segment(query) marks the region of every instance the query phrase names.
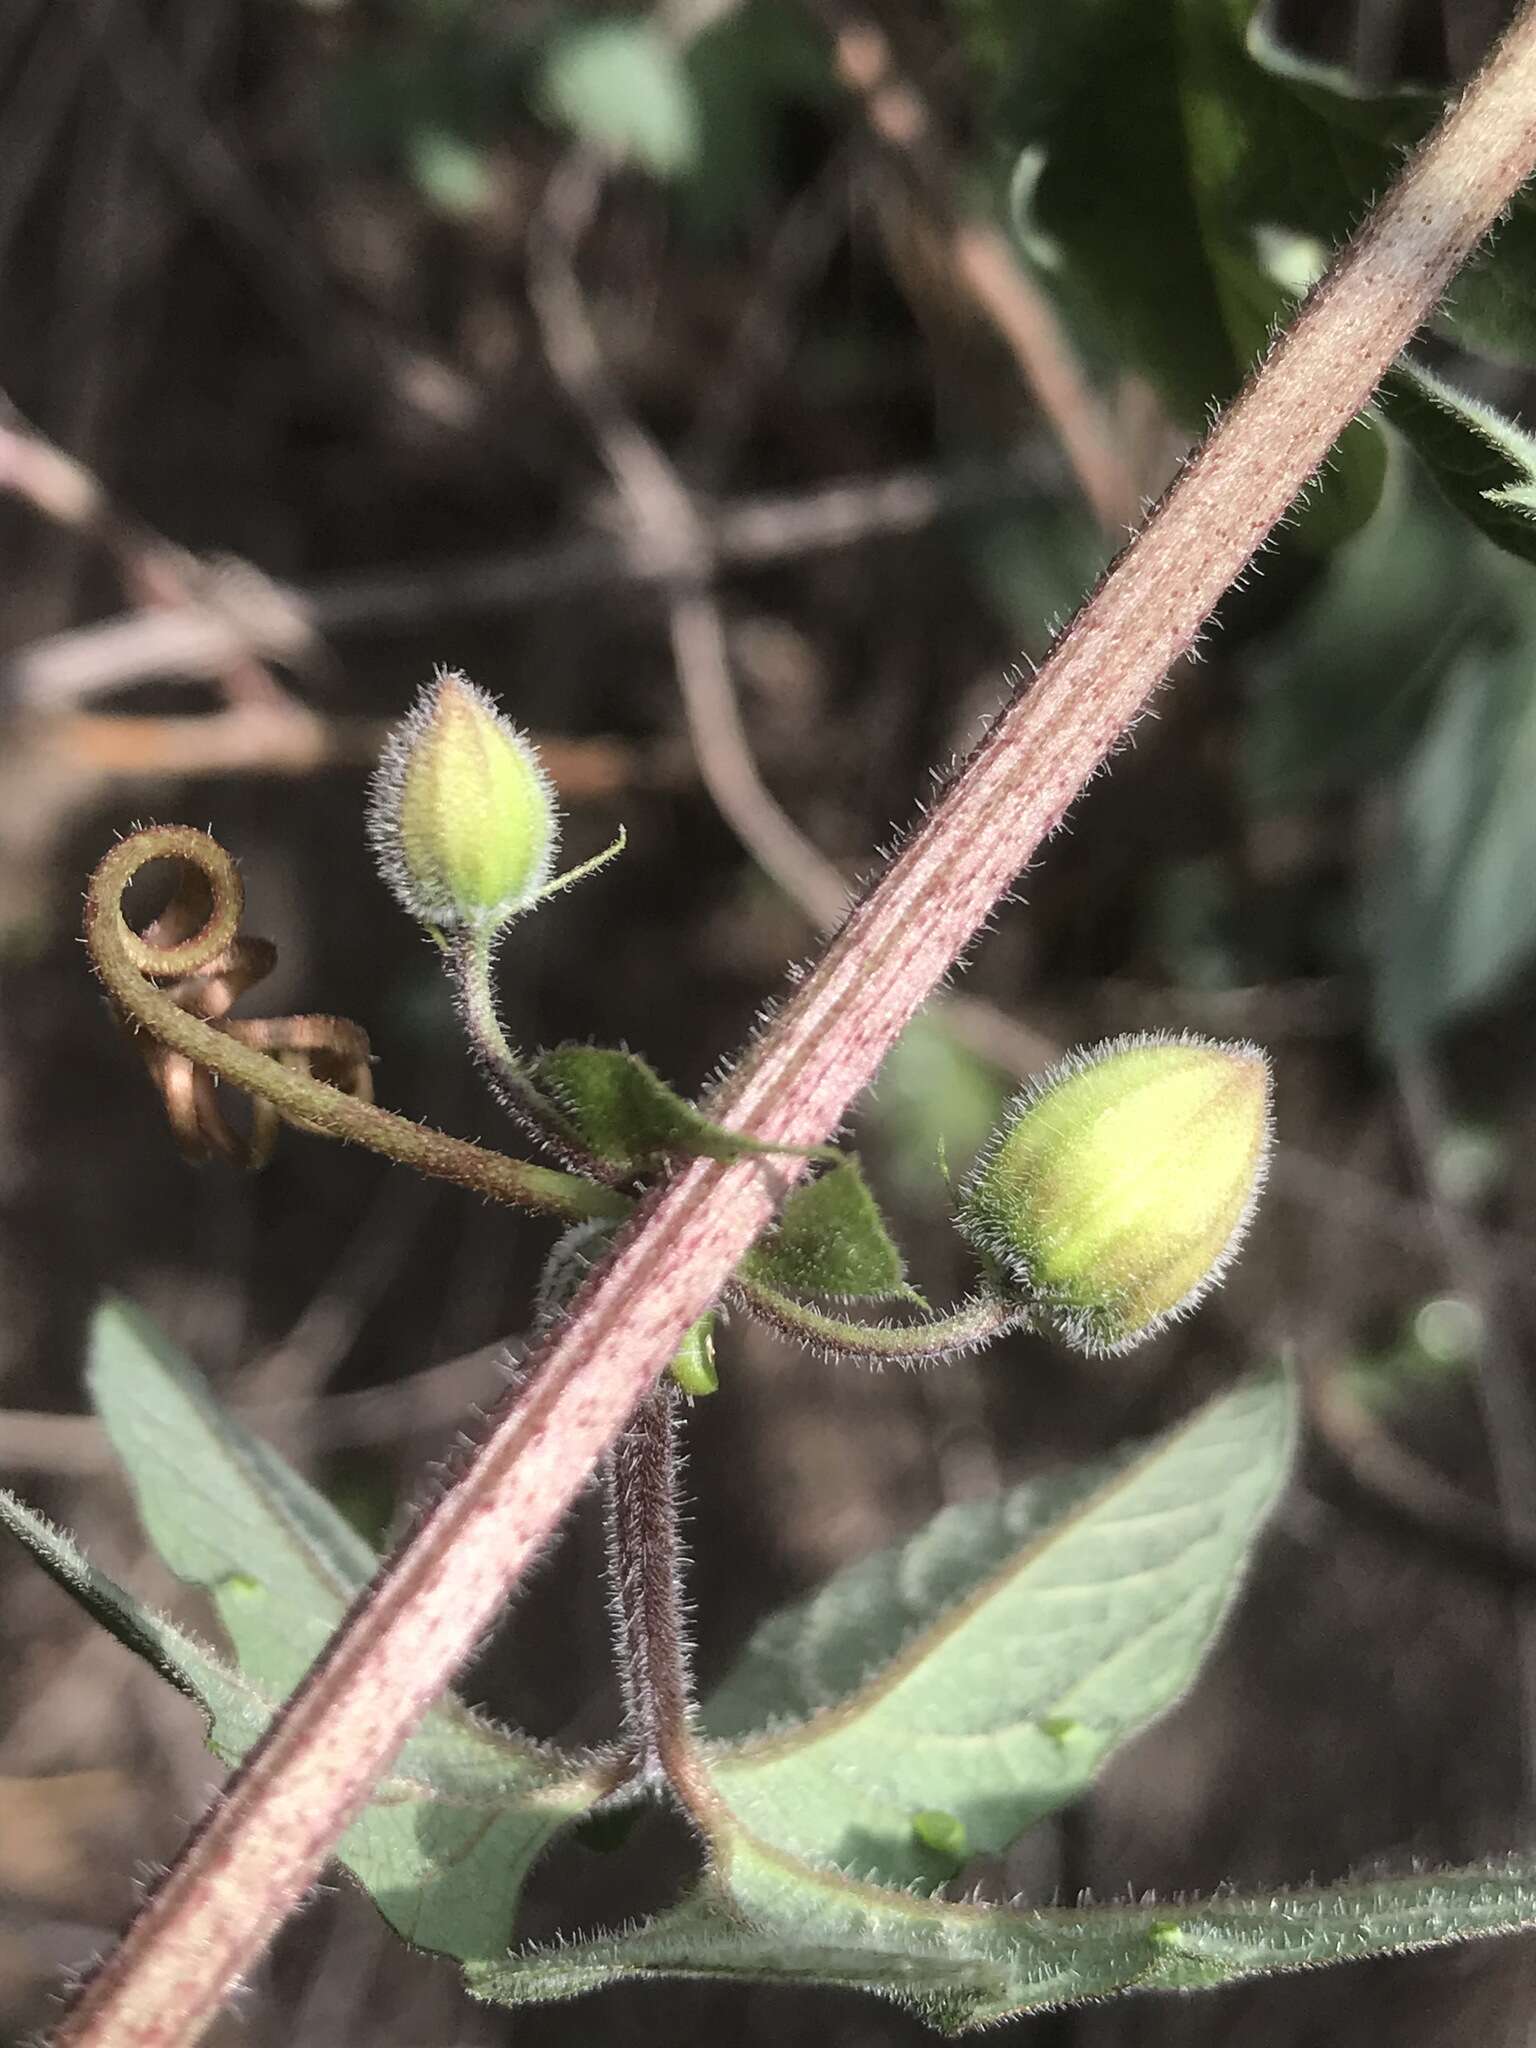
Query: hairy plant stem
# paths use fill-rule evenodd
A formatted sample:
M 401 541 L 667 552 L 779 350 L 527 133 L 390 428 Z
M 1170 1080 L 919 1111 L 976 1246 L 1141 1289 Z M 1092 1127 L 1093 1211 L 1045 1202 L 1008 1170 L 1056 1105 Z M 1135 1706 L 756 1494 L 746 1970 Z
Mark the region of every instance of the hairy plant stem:
M 905 1324 L 852 1322 L 832 1315 L 739 1274 L 732 1281 L 730 1292 L 750 1313 L 786 1337 L 807 1346 L 830 1359 L 851 1360 L 877 1366 L 888 1364 L 910 1366 L 955 1360 L 1011 1330 L 1029 1326 L 1028 1308 L 981 1290 L 949 1312 Z
M 828 1139 L 915 1010 L 945 976 L 1197 632 L 1223 591 L 1244 569 L 1536 162 L 1536 5 L 1528 0 L 1486 67 L 1414 157 L 1042 667 L 1007 710 L 741 1064 L 721 1100 L 741 1129 L 772 1145 L 814 1145 Z M 528 1384 L 493 1411 L 485 1440 L 354 1608 L 61 2024 L 55 2048 L 182 2048 L 197 2037 L 303 1891 L 404 1740 L 492 1621 L 575 1497 L 804 1167 L 790 1158 L 694 1162 L 645 1201 L 535 1354 Z
M 447 943 L 446 959 L 459 1013 L 479 1064 L 498 1102 L 535 1138 L 565 1164 L 601 1179 L 611 1178 L 611 1169 L 592 1155 L 574 1126 L 537 1086 L 524 1059 L 507 1038 L 496 1005 L 493 976 L 495 934 L 486 928 L 466 928 Z
M 85 934 L 96 972 L 123 1016 L 159 1042 L 275 1109 L 285 1119 L 310 1131 L 360 1145 L 431 1177 L 445 1179 L 499 1202 L 543 1210 L 576 1220 L 623 1217 L 631 1206 L 623 1196 L 580 1177 L 514 1159 L 423 1126 L 344 1093 L 310 1074 L 239 1042 L 187 1011 L 148 979 L 190 975 L 217 959 L 235 939 L 243 908 L 243 889 L 232 859 L 211 837 L 188 827 L 151 827 L 120 841 L 99 864 L 87 885 Z M 177 946 L 155 946 L 134 932 L 123 915 L 123 895 L 135 875 L 148 863 L 165 859 L 191 864 L 203 875 L 210 893 L 210 913 L 201 931 Z
M 687 1811 L 710 1799 L 693 1739 L 694 1702 L 682 1594 L 683 1549 L 678 1525 L 677 1390 L 665 1382 L 644 1400 L 605 1462 L 607 1556 L 616 1661 L 623 1693 L 627 1733 L 635 1770 L 645 1781 L 671 1785 Z

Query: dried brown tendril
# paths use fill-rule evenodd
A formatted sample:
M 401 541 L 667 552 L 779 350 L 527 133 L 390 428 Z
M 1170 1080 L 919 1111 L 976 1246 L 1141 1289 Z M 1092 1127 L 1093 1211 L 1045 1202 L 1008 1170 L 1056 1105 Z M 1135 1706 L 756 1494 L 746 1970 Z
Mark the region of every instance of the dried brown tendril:
M 629 1200 L 584 1178 L 506 1156 L 391 1113 L 372 1101 L 368 1039 L 360 1027 L 340 1018 L 308 1016 L 252 1021 L 229 1016 L 234 1002 L 270 970 L 276 954 L 268 942 L 239 935 L 244 893 L 233 860 L 213 838 L 188 826 L 139 829 L 113 847 L 96 867 L 86 891 L 85 932 L 94 967 L 120 1016 L 138 1037 L 180 1143 L 197 1159 L 215 1152 L 258 1166 L 269 1155 L 279 1121 L 358 1146 L 498 1201 L 577 1219 L 627 1215 Z M 140 869 L 157 860 L 175 860 L 184 870 L 174 902 L 141 934 L 123 916 L 123 896 Z M 221 1081 L 252 1099 L 252 1125 L 244 1138 L 224 1119 L 216 1091 Z
M 173 900 L 137 937 L 142 948 L 140 972 L 164 984 L 163 993 L 183 1011 L 242 1044 L 267 1054 L 290 1072 L 305 1073 L 365 1103 L 373 1100 L 369 1035 L 358 1024 L 338 1016 L 298 1015 L 267 1019 L 238 1019 L 229 1014 L 236 1002 L 274 969 L 278 950 L 268 939 L 237 933 L 225 944 L 215 944 L 223 931 L 218 895 L 204 866 L 184 861 Z M 269 1161 L 285 1114 L 269 1101 L 252 1097 L 248 1130 L 232 1125 L 220 1100 L 217 1078 L 206 1065 L 151 1038 L 119 1003 L 113 1003 L 161 1095 L 177 1143 L 188 1158 L 199 1163 L 216 1154 L 255 1170 Z M 308 1128 L 308 1120 L 288 1113 L 287 1121 Z M 217 950 L 204 951 L 211 933 Z M 169 964 L 152 964 L 156 952 Z

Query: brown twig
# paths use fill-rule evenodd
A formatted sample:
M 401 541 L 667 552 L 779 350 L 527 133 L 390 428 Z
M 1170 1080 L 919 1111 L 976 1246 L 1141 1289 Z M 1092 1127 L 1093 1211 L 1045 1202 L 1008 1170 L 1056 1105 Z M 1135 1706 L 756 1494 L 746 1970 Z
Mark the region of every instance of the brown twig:
M 115 503 L 96 474 L 47 438 L 0 392 L 0 486 L 57 525 L 101 546 L 113 559 L 126 592 L 150 616 L 139 621 L 136 637 L 127 622 L 116 622 L 119 649 L 174 644 L 178 626 L 198 625 L 203 633 L 208 674 L 219 677 L 232 707 L 286 708 L 290 699 L 262 662 L 266 654 L 314 664 L 324 653 L 304 608 L 291 602 L 277 585 L 246 562 L 204 562 L 162 536 Z M 24 699 L 35 709 L 48 705 L 51 693 L 36 687 Z M 107 628 L 80 628 L 86 651 Z
M 668 631 L 690 742 L 703 784 L 724 820 L 753 858 L 822 936 L 835 931 L 850 905 L 850 885 L 782 807 L 761 776 L 739 705 L 721 602 L 714 587 L 719 560 L 707 514 L 664 449 L 640 422 L 608 364 L 576 274 L 575 253 L 600 198 L 605 167 L 598 156 L 576 150 L 556 174 L 530 251 L 532 293 L 549 362 L 589 428 L 624 504 L 636 545 L 648 547 L 655 562 L 671 565 L 666 586 Z M 945 1024 L 966 1049 L 1022 1077 L 1048 1063 L 1060 1049 L 975 995 L 946 992 L 938 999 Z
M 705 518 L 668 455 L 638 420 L 607 364 L 574 269 L 574 253 L 595 211 L 603 188 L 604 166 L 597 154 L 573 150 L 555 174 L 529 242 L 530 289 L 547 357 L 572 403 L 585 419 L 625 507 L 632 532 L 664 567 L 669 634 L 689 733 L 703 781 L 720 812 L 767 874 L 826 932 L 837 927 L 847 907 L 850 891 L 840 875 L 789 819 L 761 779 L 739 714 L 720 604 L 711 586 L 716 557 Z
M 996 902 L 1035 853 L 1297 495 L 1536 161 L 1536 7 L 1527 4 L 1481 76 L 1418 152 L 1174 486 L 1149 523 L 832 942 L 820 964 L 751 1048 L 716 1105 L 761 1142 L 816 1145 L 833 1132 L 913 1012 L 965 951 Z M 353 1610 L 61 2025 L 55 2048 L 173 2048 L 194 2041 L 307 1885 L 403 1740 L 489 1625 L 580 1489 L 771 1216 L 800 1161 L 695 1162 L 644 1202 L 536 1353 L 526 1389 L 497 1408 L 487 1437 Z
M 822 935 L 835 930 L 846 912 L 851 892 L 842 875 L 786 813 L 762 778 L 743 720 L 734 681 L 722 607 L 713 585 L 720 558 L 709 518 L 665 451 L 637 418 L 611 371 L 575 273 L 575 250 L 597 206 L 603 179 L 602 159 L 577 150 L 557 172 L 530 247 L 531 289 L 549 362 L 590 430 L 625 506 L 636 548 L 645 546 L 664 571 L 669 635 L 690 741 L 701 779 L 721 815 L 756 862 Z M 944 1020 L 969 1049 L 1021 1074 L 1031 1071 L 1052 1056 L 1039 1036 L 973 996 L 943 996 Z
M 237 1404 L 233 1414 L 252 1429 L 323 1450 L 381 1445 L 462 1424 L 466 1413 L 503 1391 L 506 1375 L 497 1376 L 496 1363 L 508 1356 L 508 1346 L 498 1344 L 481 1348 L 385 1386 L 321 1396 Z M 0 1408 L 0 1470 L 26 1470 L 67 1476 L 92 1476 L 119 1468 L 103 1426 L 93 1416 Z
M 621 536 L 586 536 L 522 554 L 493 554 L 430 567 L 408 563 L 304 587 L 271 583 L 279 599 L 316 635 L 385 634 L 476 614 L 495 616 L 608 590 L 664 584 L 672 569 L 627 528 Z M 913 467 L 846 479 L 800 492 L 755 494 L 707 504 L 707 518 L 716 558 L 723 567 L 756 568 L 924 529 L 946 519 L 1028 494 L 1035 487 L 1016 462 L 965 465 L 948 473 Z M 23 647 L 0 665 L 0 682 L 15 707 L 56 708 L 154 676 L 216 677 L 241 639 L 205 608 L 190 607 L 70 629 Z M 285 646 L 262 642 L 261 651 L 281 659 Z
M 485 431 L 483 395 L 447 361 L 411 344 L 330 276 L 317 246 L 274 206 L 221 127 L 209 118 L 193 82 L 164 46 L 157 17 L 135 0 L 112 0 L 109 6 L 74 0 L 85 37 L 95 45 L 116 99 L 189 208 L 212 223 L 247 269 L 252 283 L 302 348 L 330 362 L 351 380 L 363 379 L 440 431 Z
M 695 490 L 714 491 L 726 476 L 756 422 L 762 391 L 787 364 L 796 338 L 793 315 L 799 300 L 829 263 L 847 229 L 848 150 L 834 150 L 809 186 L 786 205 L 736 321 L 724 360 L 707 381 L 681 447 L 678 466 Z
M 79 802 L 113 782 L 240 774 L 294 776 L 375 764 L 389 728 L 385 721 L 370 718 L 321 716 L 291 701 L 286 707 L 243 707 L 206 716 L 166 717 L 79 713 L 18 723 L 11 742 L 35 755 L 44 749 L 69 764 L 69 786 Z M 563 799 L 577 803 L 611 797 L 637 785 L 665 787 L 679 780 L 678 767 L 665 748 L 643 748 L 613 737 L 575 738 L 540 734 L 535 739 L 542 761 Z

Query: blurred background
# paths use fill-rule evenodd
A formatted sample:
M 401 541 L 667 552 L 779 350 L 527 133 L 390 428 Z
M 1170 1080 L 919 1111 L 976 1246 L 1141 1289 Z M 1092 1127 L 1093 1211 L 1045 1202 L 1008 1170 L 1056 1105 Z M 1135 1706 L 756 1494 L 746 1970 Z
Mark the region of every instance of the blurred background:
M 6 0 L 0 40 L 0 1480 L 75 1530 L 100 1565 L 208 1633 L 212 1621 L 150 1555 L 79 1388 L 84 1331 L 104 1289 L 130 1295 L 375 1538 L 397 1529 L 521 1332 L 552 1230 L 290 1131 L 263 1175 L 182 1162 L 139 1058 L 106 1011 L 78 940 L 83 879 L 114 837 L 140 819 L 208 825 L 243 865 L 250 918 L 280 956 L 245 1013 L 340 1012 L 371 1033 L 381 1101 L 466 1135 L 517 1145 L 473 1074 L 432 955 L 372 874 L 362 835 L 363 780 L 384 732 L 437 662 L 464 668 L 542 741 L 561 789 L 571 861 L 629 830 L 625 859 L 514 932 L 500 981 L 514 1039 L 628 1042 L 691 1093 L 729 1056 L 943 767 L 966 748 L 1174 471 L 1191 424 L 1008 224 L 1020 156 L 997 53 L 1039 32 L 1044 0 L 882 0 L 878 11 L 720 0 L 600 13 L 564 0 Z M 707 1688 L 763 1613 L 943 1506 L 1162 1425 L 1251 1364 L 1289 1352 L 1308 1387 L 1307 1452 L 1216 1657 L 1188 1701 L 1117 1760 L 1089 1801 L 967 1877 L 995 1898 L 1267 1887 L 1528 1846 L 1536 1791 L 1536 1067 L 1536 580 L 1471 529 L 1394 441 L 1370 517 L 1285 536 L 996 920 L 959 985 L 904 1038 L 853 1132 L 929 1294 L 964 1287 L 941 1161 L 962 1169 L 1017 1082 L 1069 1044 L 1151 1027 L 1258 1039 L 1276 1059 L 1281 1142 L 1272 1187 L 1237 1279 L 1197 1321 L 1127 1360 L 1082 1363 L 1029 1338 L 927 1377 L 831 1369 L 736 1324 L 721 1340 L 722 1390 L 690 1422 L 699 1672 Z M 85 1622 L 19 1550 L 0 1554 L 0 2038 L 45 2026 L 63 1973 L 110 1941 L 217 1781 L 193 1707 Z M 797 1989 L 637 1988 L 517 2017 L 471 2004 L 450 1964 L 404 1951 L 342 1879 L 285 1932 L 217 2040 L 424 2047 L 560 2040 L 918 2042 L 922 2029 L 876 2005 Z M 1178 2001 L 1139 1999 L 1012 2025 L 1026 2045 L 1528 2041 L 1536 2027 L 1534 1951 L 1516 1940 Z M 596 1502 L 588 1498 L 466 1686 L 494 1712 L 570 1744 L 613 1732 Z M 1498 6 L 1307 6 L 1266 9 L 1274 33 L 1378 95 L 1464 76 L 1499 23 Z M 689 1842 L 658 1819 L 616 1854 L 562 1847 L 534 1882 L 526 1935 L 612 1922 L 663 1898 L 690 1866 Z M 1517 411 L 1523 373 L 1458 361 L 1481 393 Z M 1132 68 L 1100 100 L 1104 133 L 1137 110 Z

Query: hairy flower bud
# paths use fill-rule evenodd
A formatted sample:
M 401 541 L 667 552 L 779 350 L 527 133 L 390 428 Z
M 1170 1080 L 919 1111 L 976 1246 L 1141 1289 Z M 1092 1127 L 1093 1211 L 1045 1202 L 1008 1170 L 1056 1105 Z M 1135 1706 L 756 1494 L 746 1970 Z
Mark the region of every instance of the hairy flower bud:
M 1264 1179 L 1270 1143 L 1270 1073 L 1265 1055 L 1253 1045 L 1216 1043 L 1188 1036 L 1124 1037 L 1066 1059 L 1030 1085 L 1013 1104 L 963 1188 L 957 1226 L 988 1263 L 999 1286 L 1030 1303 L 1044 1326 L 1088 1353 L 1129 1349 L 1190 1309 L 1218 1282 L 1238 1249 Z
M 385 880 L 408 913 L 434 930 L 449 932 L 467 927 L 493 931 L 530 905 L 549 884 L 557 846 L 558 819 L 552 786 L 530 741 L 499 713 L 492 699 L 461 674 L 441 669 L 387 744 L 371 786 L 368 825 Z

